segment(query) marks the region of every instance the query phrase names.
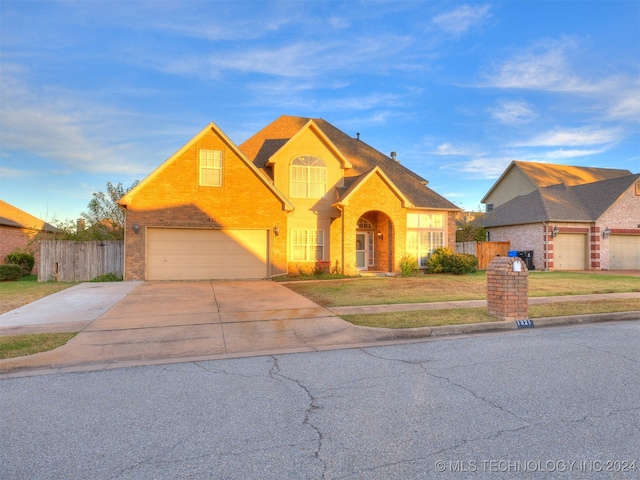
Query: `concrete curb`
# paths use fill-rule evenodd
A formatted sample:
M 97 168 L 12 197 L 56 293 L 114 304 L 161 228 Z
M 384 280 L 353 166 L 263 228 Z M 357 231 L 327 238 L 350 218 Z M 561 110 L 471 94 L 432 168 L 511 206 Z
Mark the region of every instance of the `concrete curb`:
M 374 338 L 379 341 L 415 339 L 450 335 L 472 334 L 510 330 L 518 330 L 516 321 L 497 321 L 495 322 L 475 323 L 443 326 L 393 329 L 358 326 L 353 326 L 367 335 L 370 340 Z M 627 321 L 640 320 L 640 311 L 629 311 L 625 312 L 605 313 L 600 314 L 550 317 L 531 319 L 536 327 L 545 328 L 549 327 L 617 321 Z

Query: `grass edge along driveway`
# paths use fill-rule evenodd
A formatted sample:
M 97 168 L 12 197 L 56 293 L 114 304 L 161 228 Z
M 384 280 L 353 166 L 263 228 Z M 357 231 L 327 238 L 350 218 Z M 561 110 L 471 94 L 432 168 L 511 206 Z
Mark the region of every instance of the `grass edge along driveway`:
M 343 280 L 328 280 L 305 282 L 286 282 L 285 286 L 325 307 L 361 305 L 383 305 L 403 303 L 429 303 L 433 302 L 486 299 L 486 272 L 478 272 L 471 275 L 427 275 L 407 278 L 399 277 L 368 277 Z M 559 296 L 627 292 L 640 292 L 640 277 L 635 276 L 574 272 L 533 272 L 529 273 L 529 297 Z M 410 328 L 496 321 L 495 317 L 488 316 L 485 308 L 458 308 L 438 310 L 420 310 L 375 314 L 341 315 L 343 319 L 357 325 L 386 328 Z M 640 311 L 640 299 L 624 300 L 600 300 L 596 302 L 563 302 L 558 304 L 529 306 L 529 318 L 535 318 L 629 311 Z

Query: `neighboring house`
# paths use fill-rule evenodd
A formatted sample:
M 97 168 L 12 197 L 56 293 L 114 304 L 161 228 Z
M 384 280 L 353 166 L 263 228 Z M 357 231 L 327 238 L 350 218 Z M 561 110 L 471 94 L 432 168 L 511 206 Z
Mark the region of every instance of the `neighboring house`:
M 408 254 L 415 255 L 424 268 L 429 254 L 436 248 L 455 245 L 455 214 L 461 209 L 427 187 L 427 181 L 403 166 L 392 156 L 386 156 L 360 140 L 349 136 L 322 119 L 282 116 L 237 147 L 215 124 L 211 123 L 120 200 L 120 205 L 126 208 L 125 251 L 125 280 L 266 278 L 276 275 L 313 269 L 318 264 L 349 274 L 366 271 L 397 272 L 402 258 Z
M 43 234 L 50 234 L 60 231 L 57 228 L 0 199 L 0 263 L 5 263 L 5 257 L 17 249 L 24 251 L 34 252 L 36 262 L 33 271 L 37 272 L 39 258 L 39 254 L 37 246 L 37 240 Z
M 512 250 L 528 252 L 536 269 L 553 270 L 611 270 L 640 269 L 640 174 L 633 174 L 627 170 L 604 169 L 513 161 L 482 201 L 487 204 L 487 213 L 474 222 L 486 228 L 491 241 L 510 241 Z

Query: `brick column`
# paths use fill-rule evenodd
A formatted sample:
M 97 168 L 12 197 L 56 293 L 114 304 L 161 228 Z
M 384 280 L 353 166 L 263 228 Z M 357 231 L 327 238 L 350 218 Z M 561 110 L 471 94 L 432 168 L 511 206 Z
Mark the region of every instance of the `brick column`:
M 519 257 L 495 257 L 491 262 L 487 271 L 487 301 L 488 315 L 496 317 L 499 321 L 510 320 L 522 320 L 528 318 L 528 271 L 525 263 Z

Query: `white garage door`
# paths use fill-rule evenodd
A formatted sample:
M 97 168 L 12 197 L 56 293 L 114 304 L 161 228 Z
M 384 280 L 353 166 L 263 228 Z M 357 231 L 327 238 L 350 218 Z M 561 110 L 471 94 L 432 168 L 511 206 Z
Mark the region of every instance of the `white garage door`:
M 589 268 L 588 261 L 587 234 L 558 234 L 554 241 L 554 270 L 585 270 Z
M 146 280 L 193 280 L 216 279 L 259 279 L 268 277 L 267 246 L 267 230 L 223 230 L 168 228 L 147 228 Z
M 614 270 L 619 270 L 640 269 L 640 236 L 618 235 L 610 235 L 609 240 L 609 269 Z

